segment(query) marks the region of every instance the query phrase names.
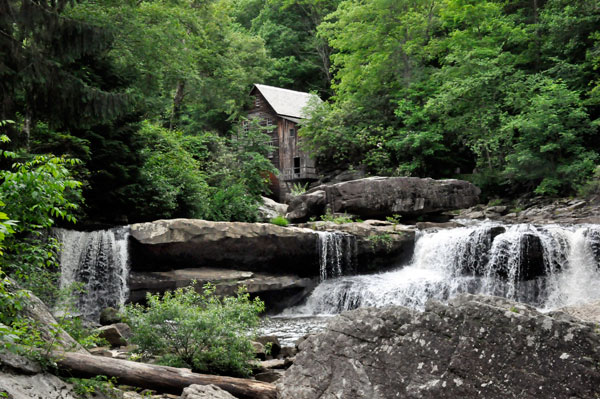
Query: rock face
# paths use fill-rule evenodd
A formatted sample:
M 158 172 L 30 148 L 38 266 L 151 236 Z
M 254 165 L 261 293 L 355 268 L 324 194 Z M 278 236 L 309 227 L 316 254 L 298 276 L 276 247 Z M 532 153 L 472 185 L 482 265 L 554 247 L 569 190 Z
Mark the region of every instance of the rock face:
M 79 397 L 74 391 L 71 385 L 66 383 L 55 376 L 47 373 L 43 373 L 40 366 L 23 357 L 8 352 L 0 353 L 0 398 L 4 394 L 7 398 L 16 399 L 75 399 Z
M 318 261 L 316 256 L 317 234 L 309 229 L 290 227 L 281 227 L 274 224 L 230 222 L 214 222 L 192 219 L 172 219 L 132 225 L 131 230 L 132 243 L 131 248 L 132 270 L 137 271 L 162 271 L 183 268 L 214 267 L 281 274 L 296 274 L 302 276 L 311 276 L 318 275 Z
M 181 399 L 236 399 L 236 397 L 216 386 L 212 385 L 202 385 L 194 384 L 184 389 L 182 394 Z
M 280 216 L 284 216 L 287 212 L 288 205 L 279 203 L 273 200 L 266 197 L 261 197 L 262 201 L 262 205 L 258 209 L 259 216 L 259 220 L 265 222 L 269 222 L 273 218 Z
M 356 399 L 423 398 L 596 398 L 600 393 L 600 337 L 593 324 L 574 319 L 564 313 L 545 315 L 527 306 L 496 297 L 461 295 L 446 305 L 431 301 L 423 313 L 399 307 L 391 307 L 382 309 L 364 308 L 344 313 L 331 322 L 324 332 L 310 337 L 302 343 L 294 364 L 278 383 L 279 399 L 320 399 L 351 398 Z
M 288 210 L 287 218 L 293 221 L 306 221 L 312 216 L 323 215 L 327 206 L 333 213 L 345 212 L 365 218 L 375 218 L 389 216 L 396 214 L 413 217 L 428 214 L 471 207 L 478 203 L 480 190 L 469 182 L 458 180 L 434 180 L 430 178 L 402 177 L 372 177 L 328 185 L 318 186 L 302 195 L 292 198 Z

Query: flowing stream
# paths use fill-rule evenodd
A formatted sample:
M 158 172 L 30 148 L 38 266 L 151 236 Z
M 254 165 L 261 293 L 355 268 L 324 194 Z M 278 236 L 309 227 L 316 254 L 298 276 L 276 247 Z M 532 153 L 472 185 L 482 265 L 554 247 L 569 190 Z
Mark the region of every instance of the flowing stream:
M 411 263 L 390 272 L 370 275 L 344 276 L 322 281 L 303 305 L 285 310 L 281 316 L 329 315 L 365 306 L 401 305 L 421 309 L 429 299 L 444 301 L 460 293 L 472 293 L 502 296 L 549 310 L 590 301 L 600 297 L 600 225 L 567 226 L 551 225 L 541 227 L 527 224 L 505 225 L 489 222 L 485 222 L 474 226 L 434 231 L 424 231 L 417 234 L 414 254 Z
M 83 291 L 77 304 L 80 311 L 86 316 L 92 319 L 97 319 L 102 309 L 109 307 L 118 307 L 126 302 L 128 294 L 127 281 L 129 274 L 128 243 L 129 231 L 127 227 L 121 227 L 106 230 L 87 232 L 57 229 L 57 233 L 62 243 L 62 249 L 60 258 L 61 268 L 61 288 L 66 288 L 76 283 L 80 283 Z

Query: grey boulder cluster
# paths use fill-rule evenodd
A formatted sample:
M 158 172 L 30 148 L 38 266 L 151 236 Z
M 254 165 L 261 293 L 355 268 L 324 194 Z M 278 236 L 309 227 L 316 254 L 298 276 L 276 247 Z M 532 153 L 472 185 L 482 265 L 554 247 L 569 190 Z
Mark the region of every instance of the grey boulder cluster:
M 416 398 L 536 398 L 597 398 L 600 394 L 600 331 L 597 324 L 584 322 L 565 313 L 543 314 L 533 308 L 501 298 L 467 295 L 461 295 L 446 305 L 431 301 L 423 313 L 400 307 L 391 307 L 382 309 L 364 308 L 344 313 L 331 322 L 324 332 L 310 337 L 302 343 L 294 364 L 278 383 L 279 399 L 325 399 L 344 398 L 363 399 Z

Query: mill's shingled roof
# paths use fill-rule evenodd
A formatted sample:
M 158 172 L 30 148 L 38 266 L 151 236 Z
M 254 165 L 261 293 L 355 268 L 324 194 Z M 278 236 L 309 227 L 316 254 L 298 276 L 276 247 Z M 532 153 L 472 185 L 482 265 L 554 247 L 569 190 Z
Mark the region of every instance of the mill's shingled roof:
M 261 84 L 255 84 L 254 86 L 263 96 L 269 104 L 278 115 L 290 118 L 296 118 L 301 119 L 306 117 L 304 110 L 311 98 L 317 98 L 320 103 L 321 100 L 314 94 L 285 89 Z

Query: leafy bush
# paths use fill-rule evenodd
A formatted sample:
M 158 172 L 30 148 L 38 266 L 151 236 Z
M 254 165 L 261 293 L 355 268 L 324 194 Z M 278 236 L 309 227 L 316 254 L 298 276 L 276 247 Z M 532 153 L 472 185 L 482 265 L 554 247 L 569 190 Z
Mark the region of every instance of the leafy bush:
M 0 268 L 18 283 L 22 287 L 32 291 L 45 302 L 50 305 L 56 300 L 58 289 L 58 272 L 59 268 L 58 253 L 60 246 L 59 241 L 48 235 L 48 231 L 55 224 L 56 218 L 75 223 L 75 214 L 81 201 L 81 183 L 72 178 L 70 168 L 78 164 L 78 160 L 48 155 L 20 155 L 29 159 L 14 163 L 10 169 L 0 171 L 0 198 L 4 212 L 0 214 L 0 219 L 5 220 L 4 225 L 0 230 L 3 235 L 9 232 L 13 233 L 6 237 L 4 254 L 0 260 Z M 5 158 L 16 159 L 18 154 L 2 150 L 2 154 Z M 18 222 L 6 221 L 7 214 Z M 6 142 L 6 137 L 2 135 L 2 141 Z
M 209 191 L 208 185 L 205 180 L 206 174 L 200 170 L 200 162 L 189 152 L 184 148 L 181 142 L 183 138 L 182 133 L 170 131 L 146 121 L 142 123 L 140 133 L 148 140 L 148 146 L 141 152 L 145 160 L 141 170 L 141 179 L 143 183 L 138 193 L 140 199 L 138 207 L 139 218 L 143 220 L 161 218 L 186 217 L 193 217 L 202 218 L 206 216 L 206 204 L 208 203 Z M 189 140 L 185 143 L 190 144 Z
M 326 214 L 321 216 L 321 220 L 327 222 L 332 222 L 337 224 L 341 224 L 352 223 L 353 221 L 351 216 L 345 213 L 342 215 L 337 216 L 331 213 L 332 212 L 327 212 Z
M 289 222 L 285 217 L 281 216 L 277 216 L 277 217 L 270 219 L 270 223 L 274 224 L 279 226 L 286 227 L 289 225 Z
M 293 183 L 291 189 L 291 195 L 296 196 L 304 194 L 307 190 L 309 185 L 309 183 L 303 184 L 297 183 Z
M 241 376 L 247 376 L 251 370 L 250 361 L 255 357 L 250 338 L 259 321 L 258 314 L 264 310 L 264 303 L 257 298 L 250 300 L 249 294 L 241 288 L 236 297 L 219 298 L 215 293 L 215 287 L 207 283 L 203 288 L 201 293 L 196 292 L 195 285 L 165 293 L 162 298 L 158 295 L 147 294 L 147 308 L 140 305 L 129 305 L 125 307 L 125 313 L 133 332 L 132 342 L 138 345 L 137 352 L 144 356 L 149 355 L 158 356 L 160 363 L 172 366 L 189 367 L 198 372 L 209 372 Z

